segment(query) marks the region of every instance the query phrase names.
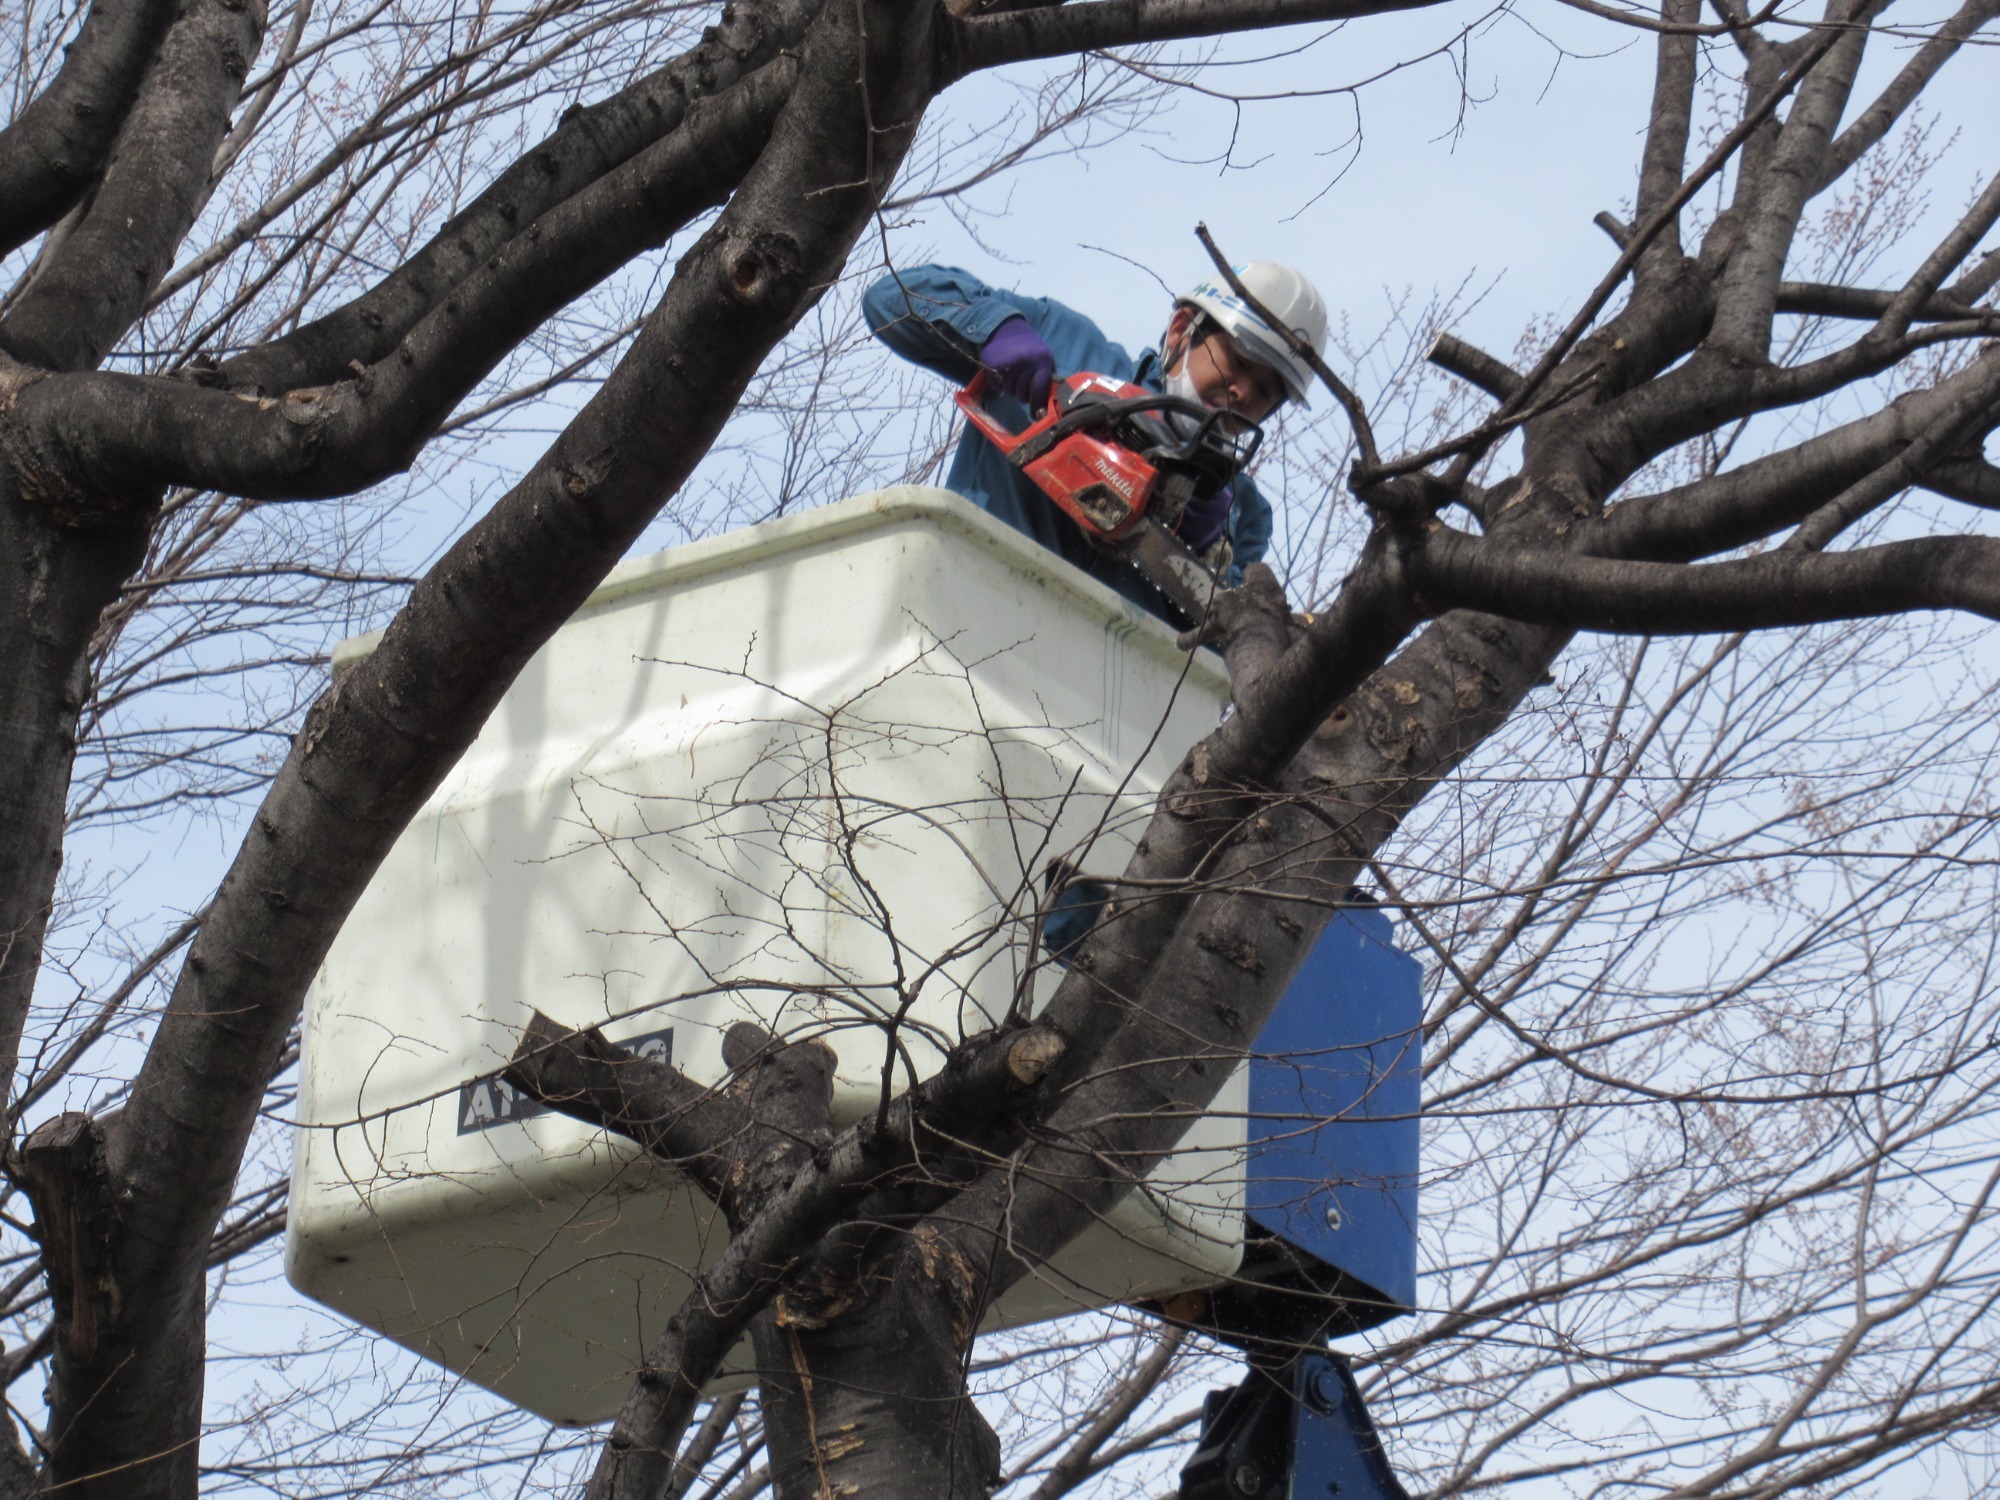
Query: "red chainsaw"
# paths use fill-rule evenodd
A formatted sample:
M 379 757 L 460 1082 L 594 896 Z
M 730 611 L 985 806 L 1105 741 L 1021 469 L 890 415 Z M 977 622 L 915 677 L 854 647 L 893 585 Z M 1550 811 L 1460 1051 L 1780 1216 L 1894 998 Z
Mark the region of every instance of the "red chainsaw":
M 1194 623 L 1204 619 L 1221 581 L 1174 532 L 1189 504 L 1214 498 L 1255 457 L 1262 429 L 1240 416 L 1100 374 L 1081 372 L 1054 382 L 1047 411 L 1018 433 L 1010 431 L 986 405 L 987 372 L 982 369 L 954 399 L 969 421 L 1097 544 L 1128 559 Z

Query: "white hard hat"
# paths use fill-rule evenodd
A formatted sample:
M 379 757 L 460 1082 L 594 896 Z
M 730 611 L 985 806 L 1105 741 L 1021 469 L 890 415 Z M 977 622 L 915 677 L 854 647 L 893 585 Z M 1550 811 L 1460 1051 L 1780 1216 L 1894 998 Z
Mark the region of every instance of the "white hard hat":
M 1248 356 L 1273 369 L 1279 375 L 1290 398 L 1306 406 L 1314 372 L 1270 326 L 1238 298 L 1224 279 L 1210 276 L 1198 284 L 1178 302 L 1195 307 L 1212 319 Z M 1254 261 L 1231 268 L 1252 295 L 1323 357 L 1326 343 L 1328 319 L 1325 303 L 1312 283 L 1297 270 L 1280 264 Z

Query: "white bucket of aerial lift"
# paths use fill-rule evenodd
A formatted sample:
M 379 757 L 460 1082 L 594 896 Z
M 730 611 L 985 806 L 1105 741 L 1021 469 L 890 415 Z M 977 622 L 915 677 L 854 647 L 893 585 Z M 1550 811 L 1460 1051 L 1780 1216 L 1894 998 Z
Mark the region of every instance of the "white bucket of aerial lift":
M 1039 1004 L 1059 977 L 1030 954 L 1034 892 L 1055 855 L 1113 874 L 1123 867 L 1161 779 L 1218 717 L 1228 693 L 1219 661 L 1177 650 L 1172 630 L 961 499 L 941 490 L 904 486 L 623 565 L 521 673 L 476 741 L 397 842 L 334 945 L 309 999 L 287 1251 L 290 1279 L 313 1297 L 550 1420 L 584 1424 L 614 1415 L 645 1349 L 727 1237 L 710 1201 L 627 1142 L 554 1113 L 534 1113 L 496 1079 L 532 1009 L 662 1053 L 698 1083 L 723 1079 L 722 1032 L 739 1019 L 835 1047 L 837 1120 L 854 1121 L 877 1101 L 895 1022 L 895 1090 L 934 1068 L 942 1047 L 1003 1017 L 1020 991 Z M 1245 1094 L 1241 1068 L 1177 1154 L 1098 1226 L 1000 1301 L 988 1327 L 1217 1283 L 1240 1264 Z M 373 647 L 367 637 L 336 652 L 336 672 Z

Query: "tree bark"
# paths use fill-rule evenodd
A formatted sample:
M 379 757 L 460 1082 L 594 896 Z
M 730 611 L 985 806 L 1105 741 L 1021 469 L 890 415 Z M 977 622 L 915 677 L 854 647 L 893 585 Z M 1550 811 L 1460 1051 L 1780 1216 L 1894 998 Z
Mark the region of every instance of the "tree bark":
M 504 171 L 435 237 L 362 295 L 290 333 L 222 362 L 216 377 L 225 387 L 277 393 L 344 380 L 353 361 L 369 366 L 393 353 L 399 342 L 470 276 L 555 208 L 680 129 L 693 102 L 728 90 L 800 40 L 819 0 L 745 0 L 725 6 L 719 24 L 705 33 L 700 44 L 653 74 L 597 104 L 567 112 L 555 133 Z
M 0 325 L 0 348 L 33 367 L 61 371 L 93 369 L 138 316 L 207 198 L 209 168 L 226 132 L 247 71 L 261 43 L 266 10 L 261 0 L 189 0 L 164 39 L 113 157 L 80 220 Z
M 36 1229 L 55 1307 L 56 1337 L 49 1387 L 49 1449 L 42 1469 L 42 1485 L 89 1500 L 161 1500 L 192 1495 L 198 1489 L 204 1316 L 202 1279 L 195 1277 L 165 1288 L 135 1284 L 124 1271 L 121 1242 L 132 1228 L 106 1155 L 107 1133 L 99 1120 L 69 1112 L 36 1129 L 22 1147 L 19 1166 L 36 1205 Z
M 1895 405 L 1768 461 L 1604 510 L 1621 486 L 1682 439 L 1891 368 L 1921 346 L 1994 332 L 1976 308 L 2000 261 L 1945 281 L 2000 211 L 1997 184 L 1900 292 L 1780 282 L 1806 207 L 2000 3 L 1973 0 L 1838 138 L 1873 9 L 1832 0 L 1829 27 L 1776 47 L 1748 38 L 1753 100 L 1692 178 L 1685 165 L 1698 61 L 1693 0 L 1666 0 L 1636 218 L 1616 266 L 1527 376 L 1456 344 L 1439 354 L 1503 401 L 1500 416 L 1433 454 L 1405 457 L 1356 481 L 1378 522 L 1354 579 L 1323 618 L 1301 626 L 1262 573 L 1218 621 L 1238 711 L 1179 766 L 1101 925 L 1037 1025 L 973 1040 L 879 1121 L 833 1136 L 822 1055 L 747 1032 L 730 1038 L 726 1095 L 630 1063 L 600 1039 L 535 1028 L 513 1070 L 529 1087 L 689 1168 L 729 1214 L 735 1238 L 653 1351 L 594 1483 L 604 1500 L 655 1500 L 703 1379 L 747 1327 L 760 1363 L 779 1495 L 983 1495 L 998 1471 L 994 1439 L 965 1396 L 965 1357 L 981 1311 L 1130 1191 L 1212 1099 L 1373 850 L 1534 689 L 1574 627 L 1702 631 L 1944 605 L 2000 613 L 1993 542 L 1946 536 L 1821 557 L 1813 549 L 1902 484 L 1926 482 L 1992 504 L 1993 470 L 1975 459 L 1995 412 L 1992 356 Z M 191 382 L 102 375 L 91 367 L 131 326 L 187 230 L 263 20 L 254 2 L 190 0 L 140 86 L 124 51 L 157 10 L 101 8 L 72 61 L 76 85 L 134 98 L 127 144 L 0 330 L 0 344 L 39 368 L 0 367 L 0 547 L 14 561 L 1 587 L 0 1052 L 14 1062 L 52 903 L 89 634 L 142 553 L 154 490 L 168 480 L 289 498 L 346 493 L 409 462 L 456 401 L 555 309 L 716 202 L 728 208 L 685 257 L 629 355 L 544 458 L 432 570 L 371 658 L 342 677 L 311 712 L 194 944 L 123 1116 L 44 1125 L 20 1154 L 57 1310 L 47 1484 L 68 1495 L 192 1495 L 199 1428 L 203 1273 L 258 1109 L 311 975 L 380 860 L 530 657 L 617 560 L 712 444 L 765 356 L 834 280 L 880 204 L 934 89 L 976 67 L 1070 51 L 1399 8 L 1403 0 L 1109 0 L 958 20 L 919 0 L 733 6 L 699 48 L 599 106 L 578 111 L 370 293 Z M 1865 310 L 1879 327 L 1838 353 L 1789 372 L 1767 368 L 1774 315 Z M 1522 470 L 1485 496 L 1483 538 L 1435 522 L 1479 456 L 1519 426 Z M 20 223 L 72 198 L 30 141 L 48 122 L 33 111 L 0 138 L 0 186 L 27 172 Z M 1679 211 L 1733 159 L 1738 196 L 1690 260 Z M 1690 568 L 1681 563 L 1806 525 L 1790 551 Z M 1631 301 L 1597 326 L 1630 272 Z
M 523 663 L 569 617 L 707 450 L 767 352 L 829 286 L 906 150 L 931 86 L 929 33 L 889 9 L 873 16 L 841 9 L 817 27 L 771 143 L 714 228 L 682 259 L 667 293 L 626 359 L 533 471 L 454 547 L 419 586 L 379 647 L 314 706 L 195 942 L 105 1155 L 125 1224 L 118 1246 L 121 1334 L 145 1329 L 154 1368 L 199 1367 L 201 1267 L 256 1113 L 309 979 L 376 865 L 419 805 L 462 752 Z M 120 1345 L 114 1337 L 64 1370 L 74 1397 L 47 1482 L 77 1485 L 194 1443 L 199 1429 L 180 1413 L 140 1399 L 104 1352 Z M 146 1320 L 143 1309 L 189 1307 L 195 1312 L 168 1327 Z
M 0 133 L 0 253 L 10 252 L 59 220 L 77 204 L 94 184 L 139 92 L 139 84 L 177 7 L 168 0 L 96 0 L 52 85 Z
M 975 1407 L 959 1395 L 978 1314 L 978 1274 L 943 1237 L 923 1231 L 911 1254 L 891 1256 L 856 1287 L 843 1287 L 825 1300 L 790 1291 L 751 1324 L 776 1500 L 832 1500 L 839 1496 L 925 1497 L 929 1500 L 983 1500 L 1000 1476 L 999 1440 Z
M 23 503 L 16 480 L 0 472 L 0 626 L 0 764 L 7 769 L 0 776 L 0 1060 L 11 1096 L 21 1041 L 42 958 L 44 936 L 55 904 L 79 715 L 88 695 L 86 651 L 101 610 L 117 598 L 120 586 L 142 559 L 147 540 L 141 515 L 97 531 L 72 531 L 56 525 L 40 507 Z

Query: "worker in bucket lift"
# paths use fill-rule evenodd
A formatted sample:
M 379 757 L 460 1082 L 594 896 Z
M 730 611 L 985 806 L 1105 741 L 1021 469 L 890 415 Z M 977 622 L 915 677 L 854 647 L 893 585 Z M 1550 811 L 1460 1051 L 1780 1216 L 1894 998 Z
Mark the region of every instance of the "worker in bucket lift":
M 1262 422 L 1287 399 L 1305 404 L 1313 373 L 1308 365 L 1218 277 L 1206 279 L 1176 301 L 1159 347 L 1134 359 L 1090 320 L 1062 303 L 993 288 L 961 269 L 927 266 L 893 271 L 868 288 L 862 307 L 872 329 L 894 352 L 963 386 L 983 365 L 997 390 L 992 403 L 1011 430 L 1020 430 L 1046 409 L 1053 381 L 1081 371 L 1103 374 Z M 1155 615 L 1182 624 L 1162 594 L 1124 559 L 1102 549 L 980 434 L 969 429 L 958 444 L 946 485 Z M 1264 557 L 1272 532 L 1272 511 L 1249 474 L 1241 474 L 1212 499 L 1190 505 L 1178 525 L 1179 538 L 1234 587 L 1246 566 Z M 1252 296 L 1323 354 L 1327 326 L 1326 306 L 1311 282 L 1290 267 L 1253 261 L 1234 270 Z
M 871 285 L 862 302 L 872 330 L 897 353 L 962 385 L 983 366 L 999 389 L 999 416 L 1016 431 L 1045 409 L 1053 381 L 1080 371 L 1098 372 L 1262 422 L 1286 399 L 1305 405 L 1313 371 L 1220 277 L 1205 279 L 1175 303 L 1158 351 L 1146 350 L 1136 361 L 1088 318 L 1059 302 L 998 290 L 960 269 L 930 266 L 895 271 Z M 1101 550 L 982 435 L 969 427 L 957 448 L 946 485 L 1153 613 L 1180 624 L 1160 592 L 1123 559 Z M 1240 584 L 1244 567 L 1263 558 L 1272 533 L 1272 512 L 1249 474 L 1240 474 L 1211 501 L 1190 505 L 1178 524 L 1180 538 L 1232 586 Z M 1042 949 L 1064 965 L 1103 911 L 1110 888 L 1057 860 L 1048 870 L 1048 903 L 1041 929 Z M 1323 355 L 1327 328 L 1326 306 L 1312 283 L 1291 267 L 1254 261 L 1234 270 L 1250 294 Z

